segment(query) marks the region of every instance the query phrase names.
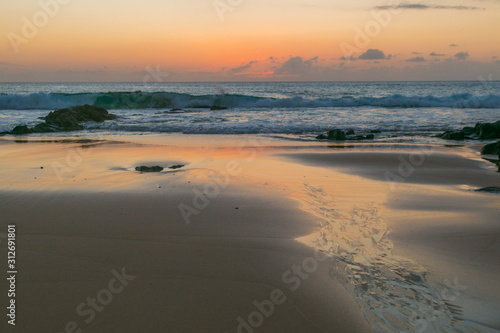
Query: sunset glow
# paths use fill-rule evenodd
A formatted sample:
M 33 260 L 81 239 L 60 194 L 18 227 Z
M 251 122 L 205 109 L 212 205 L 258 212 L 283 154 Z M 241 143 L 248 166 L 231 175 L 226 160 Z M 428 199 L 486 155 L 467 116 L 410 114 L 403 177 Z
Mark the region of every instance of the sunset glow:
M 302 2 L 279 0 L 232 1 L 220 0 L 161 1 L 157 0 L 135 1 L 28 0 L 20 2 L 1 2 L 0 9 L 3 14 L 0 30 L 3 40 L 0 46 L 0 81 L 142 81 L 147 68 L 158 68 L 170 74 L 165 81 L 240 81 L 261 79 L 272 80 L 410 80 L 417 67 L 420 80 L 450 80 L 476 79 L 477 73 L 500 75 L 500 35 L 500 4 L 493 1 L 452 1 L 419 3 L 358 0 L 350 3 L 321 0 Z M 354 61 L 344 61 L 351 56 Z

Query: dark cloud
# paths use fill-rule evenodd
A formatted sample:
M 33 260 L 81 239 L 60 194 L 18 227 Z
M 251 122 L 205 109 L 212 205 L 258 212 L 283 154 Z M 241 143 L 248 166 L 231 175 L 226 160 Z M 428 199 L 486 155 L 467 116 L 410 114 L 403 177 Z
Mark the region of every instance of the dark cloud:
M 258 63 L 258 61 L 251 61 L 245 65 L 238 67 L 230 69 L 229 72 L 235 74 L 240 73 L 244 71 L 249 69 L 252 65 Z
M 346 61 L 353 61 L 357 60 L 357 58 L 352 56 L 348 56 L 350 57 L 343 57 L 339 58 L 339 60 Z
M 369 49 L 364 53 L 359 56 L 358 59 L 365 60 L 379 60 L 390 59 L 391 56 L 390 55 L 386 56 L 383 51 L 382 51 L 378 49 Z
M 441 57 L 446 55 L 444 54 L 440 54 L 433 52 L 428 55 L 430 56 L 437 57 Z
M 409 62 L 424 62 L 426 61 L 424 57 L 413 57 L 415 58 L 410 58 L 405 61 Z
M 448 46 L 452 47 L 456 47 L 459 45 L 455 44 L 451 44 Z
M 391 5 L 377 6 L 376 9 L 384 10 L 391 9 L 393 10 L 398 9 L 423 10 L 437 9 L 446 10 L 484 10 L 484 8 L 475 7 L 467 6 L 456 6 L 438 5 L 424 4 L 410 3 L 406 3 L 408 4 Z
M 281 75 L 302 75 L 309 74 L 311 71 L 316 57 L 305 61 L 302 57 L 296 56 L 298 57 L 293 57 L 284 62 L 279 68 L 274 71 L 274 74 Z
M 420 55 L 423 53 L 417 52 L 412 52 L 412 54 L 416 55 Z
M 461 60 L 466 60 L 469 56 L 468 52 L 460 52 L 456 54 L 455 55 L 454 57 Z

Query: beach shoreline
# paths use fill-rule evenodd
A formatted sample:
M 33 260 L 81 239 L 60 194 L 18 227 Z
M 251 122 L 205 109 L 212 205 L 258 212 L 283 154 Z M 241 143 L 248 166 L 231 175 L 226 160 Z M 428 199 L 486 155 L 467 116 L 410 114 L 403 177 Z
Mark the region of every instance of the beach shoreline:
M 195 135 L 168 135 L 168 140 L 144 136 L 134 143 L 118 137 L 89 140 L 82 138 L 0 139 L 0 195 L 2 207 L 2 232 L 8 224 L 17 224 L 19 262 L 23 263 L 19 281 L 19 327 L 28 331 L 61 330 L 72 321 L 88 332 L 135 331 L 136 326 L 153 332 L 174 327 L 177 331 L 232 332 L 238 331 L 287 332 L 368 332 L 381 329 L 452 328 L 499 329 L 500 290 L 494 283 L 499 274 L 495 264 L 500 254 L 500 225 L 494 216 L 498 216 L 498 195 L 473 192 L 480 187 L 500 186 L 500 177 L 491 163 L 481 161 L 475 146 L 400 145 L 374 143 L 346 144 L 344 149 L 331 149 L 329 143 L 288 141 L 260 136 L 213 136 L 211 141 Z M 134 279 L 101 311 L 81 317 L 75 309 L 89 297 L 95 297 L 122 268 Z M 402 283 L 393 292 L 394 303 L 386 303 L 387 281 Z M 134 168 L 141 165 L 165 167 L 161 173 L 138 173 Z M 413 301 L 405 314 L 393 312 L 399 301 Z M 402 156 L 415 171 L 405 175 L 412 169 L 400 168 Z M 413 288 L 424 297 L 406 295 L 406 288 Z M 446 313 L 442 316 L 428 310 L 437 305 Z M 179 169 L 167 169 L 174 165 L 185 165 Z M 368 268 L 358 279 L 359 270 Z M 372 311 L 376 304 L 382 311 Z

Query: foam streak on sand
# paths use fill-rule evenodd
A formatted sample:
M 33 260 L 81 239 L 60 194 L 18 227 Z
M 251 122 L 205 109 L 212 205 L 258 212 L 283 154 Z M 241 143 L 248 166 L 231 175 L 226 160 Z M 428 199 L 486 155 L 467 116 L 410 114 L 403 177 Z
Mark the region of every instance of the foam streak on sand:
M 318 237 L 312 239 L 312 245 L 337 260 L 330 273 L 333 279 L 343 284 L 354 296 L 371 325 L 379 332 L 454 332 L 458 330 L 465 332 L 476 332 L 477 325 L 463 322 L 461 318 L 462 312 L 461 307 L 443 299 L 436 289 L 426 279 L 426 271 L 424 267 L 408 259 L 393 255 L 393 243 L 388 237 L 390 230 L 373 204 L 368 203 L 363 206 L 354 206 L 350 209 L 340 209 L 334 197 L 326 193 L 323 188 L 312 186 L 305 183 L 304 196 L 300 199 L 303 209 L 315 215 L 318 219 L 320 226 Z

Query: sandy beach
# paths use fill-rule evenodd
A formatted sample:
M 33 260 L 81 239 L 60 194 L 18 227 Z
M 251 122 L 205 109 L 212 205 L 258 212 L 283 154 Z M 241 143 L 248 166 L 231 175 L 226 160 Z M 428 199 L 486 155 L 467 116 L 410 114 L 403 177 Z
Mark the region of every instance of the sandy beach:
M 0 140 L 0 232 L 6 237 L 8 225 L 16 225 L 16 326 L 1 323 L 4 332 L 358 332 L 393 331 L 429 332 L 436 331 L 494 332 L 500 330 L 500 295 L 498 259 L 500 255 L 499 195 L 473 191 L 486 186 L 500 186 L 500 177 L 494 165 L 481 159 L 476 146 L 369 144 L 335 146 L 319 142 L 300 143 L 257 136 L 222 136 L 172 135 L 130 138 L 108 137 L 100 139 L 40 137 Z M 140 165 L 165 167 L 161 173 L 141 173 L 134 170 Z M 8 240 L 2 236 L 0 246 L 2 256 L 6 256 Z M 9 290 L 7 280 L 1 279 L 0 290 Z M 7 272 L 6 260 L 2 259 L 1 269 Z M 175 165 L 184 165 L 178 169 L 168 169 Z

